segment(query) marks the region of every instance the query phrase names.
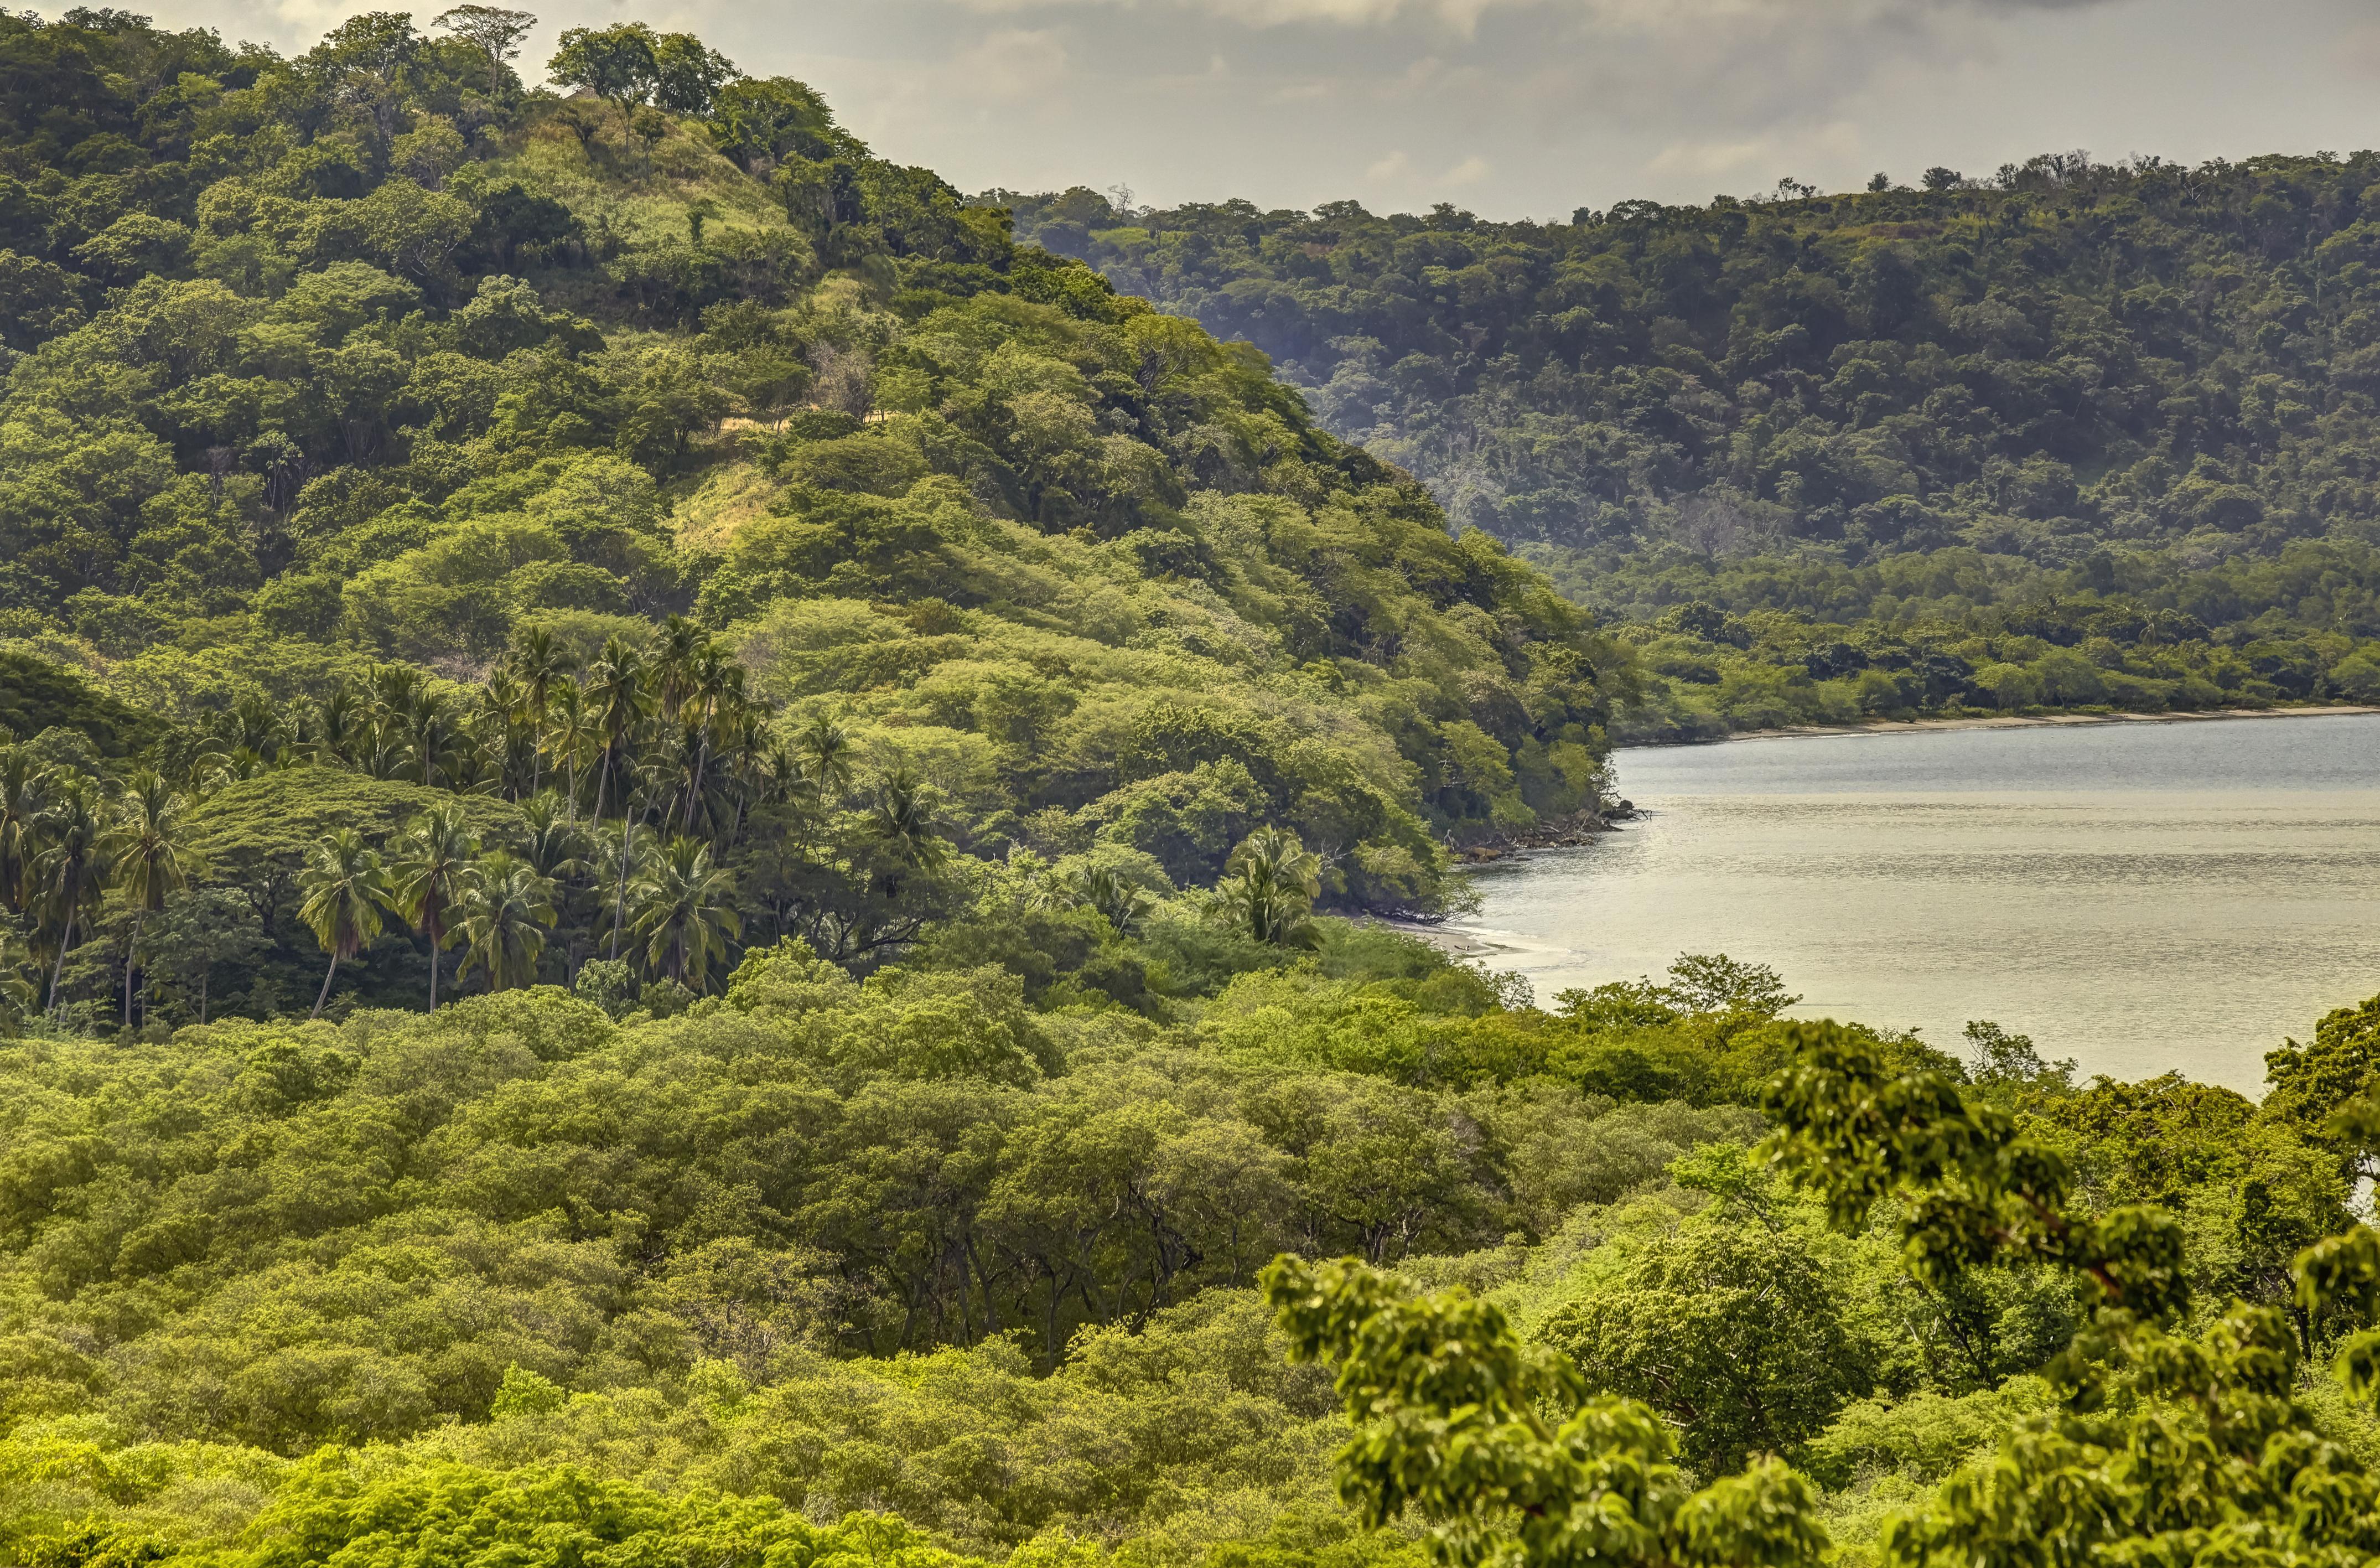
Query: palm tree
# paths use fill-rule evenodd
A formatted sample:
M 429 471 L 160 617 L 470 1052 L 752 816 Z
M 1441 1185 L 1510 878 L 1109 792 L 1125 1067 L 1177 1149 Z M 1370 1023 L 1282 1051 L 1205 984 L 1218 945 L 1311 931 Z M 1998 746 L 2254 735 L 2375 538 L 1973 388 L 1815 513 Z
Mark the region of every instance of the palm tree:
M 0 926 L 0 1019 L 18 1019 L 30 1014 L 40 995 L 34 982 L 25 976 L 30 955 L 25 953 L 15 932 Z
M 775 794 L 778 779 L 792 771 L 790 754 L 772 745 L 765 714 L 750 706 L 736 707 L 716 744 L 720 765 L 731 784 L 736 807 L 725 843 L 731 847 L 739 841 L 750 806 Z
M 1268 825 L 1246 836 L 1226 863 L 1226 876 L 1209 896 L 1209 908 L 1228 925 L 1258 942 L 1275 945 L 1310 947 L 1319 943 L 1320 931 L 1310 918 L 1312 905 L 1320 889 L 1320 863 L 1293 833 Z
M 263 754 L 243 744 L 225 750 L 219 748 L 201 753 L 200 764 L 212 764 L 205 775 L 205 788 L 210 792 L 229 784 L 259 777 L 272 769 L 270 761 Z
M 905 764 L 880 779 L 868 814 L 867 832 L 884 845 L 893 858 L 921 869 L 932 869 L 947 857 L 948 845 L 936 830 L 937 806 L 931 786 L 921 782 Z
M 225 753 L 251 752 L 268 767 L 282 760 L 292 732 L 285 711 L 259 695 L 241 699 L 217 724 Z
M 735 880 L 731 873 L 713 866 L 708 845 L 682 835 L 672 838 L 638 880 L 634 930 L 646 942 L 646 962 L 698 991 L 704 991 L 713 955 L 723 955 L 728 942 L 740 936 L 740 918 L 734 906 Z
M 128 1029 L 132 1024 L 133 976 L 141 924 L 146 918 L 162 910 L 169 894 L 188 885 L 192 867 L 182 819 L 187 803 L 153 771 L 143 769 L 131 775 L 121 796 L 118 818 L 105 839 L 105 853 L 115 868 L 117 885 L 133 910 L 133 922 L 126 954 L 123 1022 Z
M 484 736 L 491 733 L 500 734 L 520 721 L 525 711 L 525 703 L 517 682 L 506 668 L 501 665 L 491 670 L 477 693 L 470 718 L 471 724 Z
M 683 614 L 669 615 L 653 642 L 653 682 L 663 716 L 674 719 L 697 688 L 699 661 L 709 639 L 701 627 Z
M 330 965 L 310 1016 L 319 1018 L 340 962 L 356 954 L 382 931 L 382 911 L 390 899 L 381 861 L 354 829 L 338 829 L 318 843 L 309 855 L 299 878 L 300 917 L 330 956 Z
M 585 839 L 575 824 L 565 820 L 563 803 L 550 788 L 528 798 L 519 808 L 526 836 L 520 857 L 541 876 L 564 881 L 584 872 Z
M 815 715 L 795 738 L 795 752 L 808 778 L 816 787 L 823 802 L 831 803 L 850 789 L 854 777 L 854 745 L 847 734 L 822 712 Z
M 509 659 L 510 669 L 518 685 L 524 714 L 532 727 L 541 735 L 557 694 L 565 690 L 576 691 L 569 679 L 577 661 L 568 649 L 557 641 L 549 628 L 531 626 L 517 631 Z M 532 793 L 541 785 L 541 777 L 533 765 Z
M 552 691 L 548 699 L 552 726 L 546 733 L 546 745 L 558 762 L 567 764 L 566 812 L 568 820 L 575 827 L 580 795 L 579 767 L 581 760 L 593 739 L 592 711 L 578 685 L 566 680 Z
M 24 913 L 31 897 L 32 864 L 38 855 L 40 820 L 47 807 L 53 777 L 28 748 L 12 745 L 0 748 L 0 897 L 13 913 Z
M 359 734 L 356 765 L 371 778 L 382 780 L 397 780 L 405 771 L 405 739 L 402 712 L 382 713 L 377 708 L 371 711 Z
M 1065 893 L 1074 906 L 1089 907 L 1104 918 L 1119 937 L 1129 938 L 1136 933 L 1154 902 L 1144 890 L 1125 881 L 1109 867 L 1090 867 L 1078 869 L 1065 883 Z
M 482 761 L 491 772 L 494 790 L 516 801 L 535 791 L 540 760 L 538 730 L 528 715 L 528 701 L 517 680 L 502 666 L 492 671 L 480 691 L 471 720 Z
M 371 706 L 379 716 L 384 718 L 401 715 L 410 708 L 414 696 L 424 687 L 425 679 L 419 671 L 403 663 L 393 662 L 373 666 L 368 680 Z
M 686 832 L 692 832 L 695 812 L 702 797 L 707 765 L 717 742 L 737 734 L 737 715 L 745 708 L 746 671 L 733 660 L 723 645 L 713 641 L 698 650 L 693 661 L 691 695 L 680 713 L 691 709 L 695 722 L 688 726 L 695 735 L 694 764 L 683 825 Z
M 354 763 L 370 752 L 372 726 L 367 703 L 351 688 L 343 686 L 314 707 L 309 743 L 318 762 Z
M 655 796 L 662 808 L 659 817 L 663 827 L 673 823 L 679 814 L 678 802 L 693 794 L 702 743 L 701 729 L 691 703 L 682 707 L 676 723 L 656 725 Z
M 572 902 L 590 885 L 595 874 L 590 843 L 577 824 L 565 819 L 564 804 L 551 788 L 532 796 L 521 806 L 524 831 L 519 857 L 531 870 L 553 883 L 553 899 L 561 919 L 570 919 Z
M 458 806 L 440 805 L 420 817 L 397 842 L 389 871 L 392 908 L 431 942 L 430 1008 L 434 1012 L 437 1005 L 441 950 L 453 942 L 453 911 L 468 882 L 469 866 L 479 852 L 479 845 Z
M 374 778 L 392 779 L 400 774 L 407 753 L 408 720 L 424 687 L 424 676 L 408 665 L 393 663 L 374 666 L 368 682 L 369 725 L 358 760 Z
M 550 930 L 556 921 L 554 883 L 532 866 L 500 849 L 488 855 L 472 871 L 464 893 L 458 929 L 468 946 L 457 974 L 457 983 L 475 965 L 485 971 L 492 991 L 531 983 Z
M 80 777 L 70 779 L 55 792 L 39 825 L 43 846 L 36 864 L 37 888 L 61 921 L 61 935 L 45 1007 L 51 1012 L 57 1008 L 65 958 L 73 942 L 78 918 L 103 889 L 106 876 L 105 829 L 93 784 Z
M 598 789 L 594 816 L 601 819 L 608 784 L 638 727 L 653 710 L 654 699 L 644 656 L 616 635 L 607 640 L 596 663 L 589 670 L 584 690 L 590 736 L 600 750 Z
M 601 657 L 589 673 L 588 694 L 595 736 L 601 747 L 601 769 L 595 816 L 601 820 L 606 784 L 613 773 L 620 769 L 638 725 L 651 712 L 654 700 L 642 655 L 616 635 L 606 641 Z M 616 960 L 621 925 L 624 921 L 630 841 L 636 814 L 627 798 L 627 784 L 624 778 L 621 788 L 622 833 L 611 955 Z
M 481 761 L 488 772 L 484 782 L 489 788 L 516 802 L 534 791 L 540 772 L 540 750 L 537 731 L 524 720 L 515 719 L 500 733 L 484 735 L 481 743 Z
M 404 754 L 412 761 L 419 783 L 428 787 L 436 787 L 441 768 L 447 770 L 451 778 L 458 761 L 465 734 L 443 696 L 427 689 L 417 689 L 401 716 Z

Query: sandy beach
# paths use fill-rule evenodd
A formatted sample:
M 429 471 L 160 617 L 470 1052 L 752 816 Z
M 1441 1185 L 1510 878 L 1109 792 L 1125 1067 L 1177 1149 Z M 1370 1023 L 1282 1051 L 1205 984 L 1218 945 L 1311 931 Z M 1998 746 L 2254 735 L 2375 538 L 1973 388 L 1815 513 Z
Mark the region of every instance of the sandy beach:
M 1932 731 L 2199 722 L 2228 720 L 2380 713 L 2380 705 L 2330 705 L 2152 712 L 2070 712 L 2034 715 L 2007 714 L 1876 722 L 1863 724 L 1798 726 L 1742 732 L 1714 740 L 1641 743 L 1644 747 L 1710 745 L 1787 737 L 1878 735 Z
M 1510 947 L 1482 938 L 1473 933 L 1427 922 L 1367 917 L 1365 922 L 1427 942 L 1458 958 L 1478 959 L 1515 951 Z

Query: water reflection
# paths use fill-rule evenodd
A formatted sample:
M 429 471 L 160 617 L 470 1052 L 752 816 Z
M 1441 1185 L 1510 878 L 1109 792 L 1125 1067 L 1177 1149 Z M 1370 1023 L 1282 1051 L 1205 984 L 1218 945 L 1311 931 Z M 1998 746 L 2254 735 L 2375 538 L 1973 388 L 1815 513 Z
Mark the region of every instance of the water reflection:
M 2304 1038 L 2320 1012 L 2380 990 L 2380 716 L 2328 715 L 2132 726 L 1777 739 L 1621 753 L 1620 785 L 1647 814 L 1626 832 L 1582 849 L 1546 852 L 1482 873 L 1483 913 L 1462 925 L 1505 949 L 1491 963 L 1527 973 L 1546 1001 L 1560 988 L 1659 971 L 1681 951 L 1721 951 L 1774 965 L 1806 1000 L 1800 1012 L 1921 1029 L 1934 1042 L 1955 1047 L 1966 1020 L 1988 1017 L 2093 1070 L 2132 1078 L 2173 1069 L 2256 1092 L 2265 1051 L 2289 1033 Z

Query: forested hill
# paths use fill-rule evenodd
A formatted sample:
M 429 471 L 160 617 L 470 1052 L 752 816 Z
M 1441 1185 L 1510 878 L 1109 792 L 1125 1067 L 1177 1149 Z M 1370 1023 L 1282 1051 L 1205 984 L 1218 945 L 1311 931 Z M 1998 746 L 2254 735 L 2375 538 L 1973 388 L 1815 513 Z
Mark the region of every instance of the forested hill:
M 802 83 L 747 79 L 694 38 L 636 28 L 575 35 L 553 67 L 564 91 L 526 91 L 511 65 L 519 16 L 468 6 L 431 37 L 397 15 L 359 16 L 295 59 L 106 11 L 0 19 L 0 651 L 67 672 L 158 721 L 167 782 L 266 774 L 297 761 L 514 800 L 561 785 L 565 820 L 613 816 L 625 791 L 648 827 L 704 828 L 739 876 L 758 941 L 797 928 L 829 952 L 888 955 L 959 892 L 930 877 L 893 913 L 860 828 L 874 807 L 984 866 L 1017 848 L 1101 862 L 1152 897 L 1213 883 L 1236 843 L 1268 823 L 1299 835 L 1326 903 L 1428 909 L 1443 900 L 1450 847 L 1595 809 L 1606 705 L 1589 623 L 1485 536 L 1456 540 L 1422 488 L 1321 430 L 1262 362 L 1029 245 L 931 174 L 872 155 Z M 552 707 L 557 680 L 640 671 L 613 725 Z M 754 867 L 751 820 L 798 808 L 810 857 Z M 55 706 L 6 716 L 25 739 L 70 720 Z M 89 772 L 92 760 L 58 740 L 39 760 Z
M 1642 623 L 1698 602 L 1724 615 L 1778 612 L 1790 620 L 1751 625 L 1654 649 L 1658 706 L 1691 698 L 1734 716 L 1820 716 L 1828 696 L 1753 678 L 1792 666 L 1819 686 L 1875 667 L 1862 710 L 2096 702 L 2170 706 L 2380 694 L 2369 660 L 2327 677 L 2380 623 L 2373 397 L 2380 389 L 2380 155 L 2274 157 L 2187 168 L 2146 159 L 2109 167 L 2078 153 L 2040 157 L 1979 182 L 1937 168 L 1925 185 L 1827 197 L 1788 184 L 1778 199 L 1676 207 L 1633 201 L 1562 224 L 1491 224 L 1443 205 L 1427 215 L 1373 216 L 1353 202 L 1265 213 L 1244 202 L 1121 213 L 1090 191 L 1013 198 L 1020 234 L 1098 265 L 1114 282 L 1269 353 L 1334 431 L 1424 478 L 1454 515 L 1548 560 L 1580 600 Z M 2097 637 L 2114 644 L 2085 671 L 2038 659 Z M 1957 657 L 1966 669 L 1903 679 L 1927 650 Z M 1994 664 L 2026 675 L 1972 679 Z
M 2092 1562 L 2354 1563 L 2379 1551 L 2379 1243 L 2352 1205 L 2380 1160 L 2380 998 L 2274 1051 L 2265 1101 L 2178 1079 L 2082 1085 L 2023 1038 L 1973 1023 L 1963 1059 L 1906 1032 L 1793 1020 L 1779 976 L 1719 954 L 1552 999 L 1340 909 L 1448 906 L 1458 850 L 1591 812 L 1632 665 L 1546 577 L 1314 418 L 1261 359 L 1011 235 L 1007 216 L 859 146 L 802 83 L 747 79 L 697 39 L 633 23 L 566 31 L 534 92 L 510 64 L 533 18 L 467 6 L 432 23 L 367 14 L 293 59 L 103 11 L 0 26 L 0 1568 L 1847 1568 Z M 1644 646 L 1662 682 L 1710 647 L 1719 692 L 1776 650 L 1781 624 L 1702 603 Z M 1792 691 L 1986 674 L 1947 642 L 1898 657 L 1871 638 Z

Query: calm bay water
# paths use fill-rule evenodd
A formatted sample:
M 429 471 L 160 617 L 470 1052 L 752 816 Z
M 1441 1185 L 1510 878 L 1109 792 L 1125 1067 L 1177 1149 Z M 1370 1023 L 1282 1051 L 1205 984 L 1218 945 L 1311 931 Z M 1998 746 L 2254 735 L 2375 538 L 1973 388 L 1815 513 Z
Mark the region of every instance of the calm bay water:
M 1500 948 L 1488 966 L 1525 973 L 1545 1003 L 1560 989 L 1660 972 L 1682 952 L 1718 952 L 1773 966 L 1805 1001 L 1796 1013 L 1918 1029 L 1936 1045 L 1961 1051 L 1964 1023 L 1988 1018 L 2095 1072 L 2132 1079 L 2174 1070 L 2257 1094 L 2264 1053 L 2289 1034 L 2305 1039 L 2323 1011 L 2380 992 L 2380 715 L 2334 714 L 2151 723 L 1771 738 L 1619 753 L 1619 787 L 1645 815 L 1591 846 L 1536 853 L 1482 871 L 1483 911 L 1456 927 Z

